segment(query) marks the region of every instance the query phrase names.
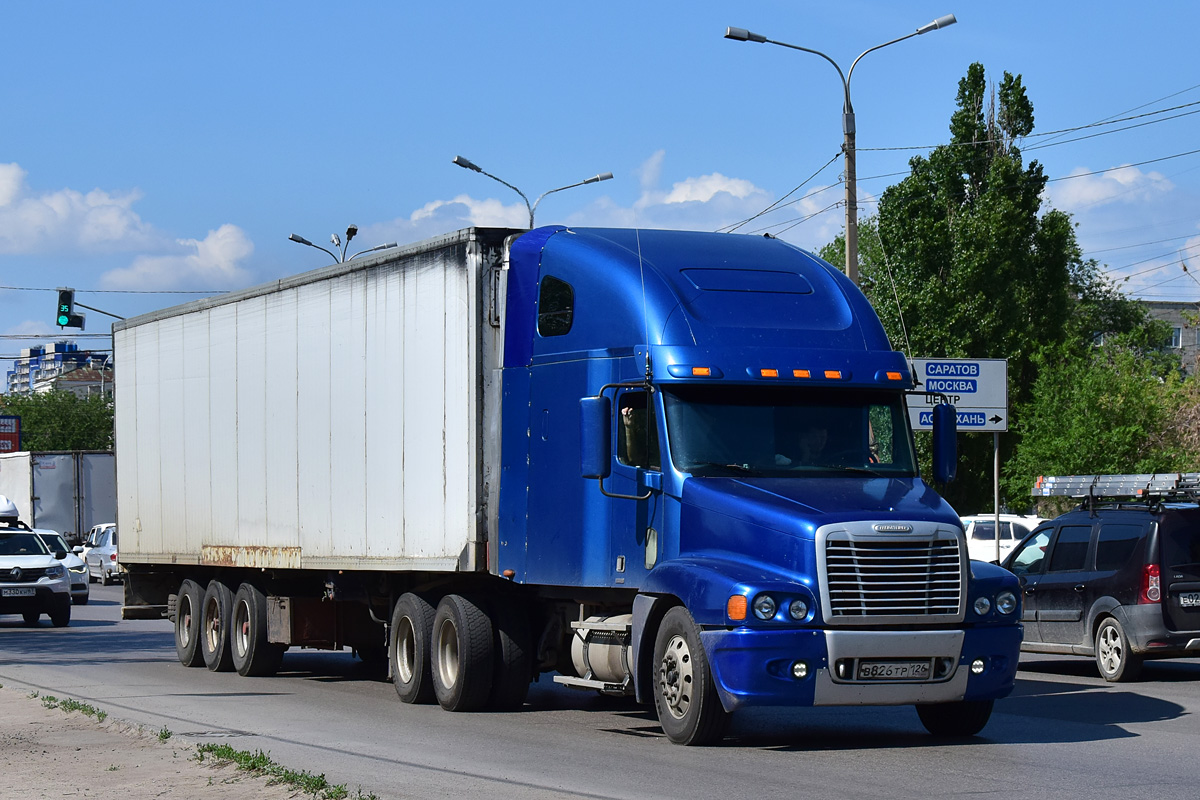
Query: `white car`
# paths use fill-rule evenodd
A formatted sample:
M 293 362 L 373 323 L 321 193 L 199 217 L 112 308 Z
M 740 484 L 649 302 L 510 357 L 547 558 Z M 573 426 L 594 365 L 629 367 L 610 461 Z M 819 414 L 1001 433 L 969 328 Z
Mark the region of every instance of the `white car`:
M 71 614 L 71 589 L 67 569 L 37 534 L 22 525 L 18 526 L 0 526 L 0 614 L 21 614 L 26 625 L 36 626 L 42 613 L 48 614 L 54 627 L 69 626 Z
M 67 542 L 58 532 L 47 529 L 32 529 L 46 545 L 57 557 L 58 553 L 65 553 L 64 557 L 59 560 L 67 569 L 71 587 L 71 597 L 74 605 L 84 605 L 88 603 L 90 598 L 90 582 L 86 565 L 82 558 L 68 547 Z
M 961 517 L 970 557 L 975 560 L 988 561 L 1003 561 L 1010 551 L 1044 520 L 1034 515 L 999 514 L 1000 525 L 999 559 L 996 550 L 996 514 L 983 514 Z
M 87 566 L 89 580 L 94 579 L 99 580 L 102 585 L 108 585 L 117 578 L 123 578 L 123 572 L 118 559 L 118 536 L 115 523 L 93 526 L 85 543 L 82 556 Z

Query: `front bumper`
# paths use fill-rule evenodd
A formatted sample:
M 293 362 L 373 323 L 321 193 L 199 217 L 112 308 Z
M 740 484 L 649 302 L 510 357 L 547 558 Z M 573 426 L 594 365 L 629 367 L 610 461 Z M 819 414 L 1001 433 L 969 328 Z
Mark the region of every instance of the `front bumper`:
M 863 630 L 811 630 L 713 629 L 700 632 L 722 704 L 728 712 L 744 706 L 895 705 L 998 699 L 1011 693 L 1014 684 L 1022 632 L 1020 624 L 1000 626 L 932 631 Z M 905 660 L 928 659 L 945 664 L 944 673 L 931 680 L 885 680 L 857 681 L 836 675 L 839 662 L 852 665 L 858 659 Z M 802 660 L 808 669 L 804 678 L 793 677 L 793 664 Z M 982 658 L 984 671 L 974 675 L 971 664 Z
M 35 592 L 33 596 L 19 597 L 8 597 L 0 596 L 0 615 L 7 614 L 16 614 L 28 612 L 44 612 L 50 609 L 70 604 L 70 594 L 67 581 L 63 580 L 55 584 L 40 584 L 30 587 L 22 587 L 7 585 L 0 587 L 4 589 L 23 588 L 33 588 Z

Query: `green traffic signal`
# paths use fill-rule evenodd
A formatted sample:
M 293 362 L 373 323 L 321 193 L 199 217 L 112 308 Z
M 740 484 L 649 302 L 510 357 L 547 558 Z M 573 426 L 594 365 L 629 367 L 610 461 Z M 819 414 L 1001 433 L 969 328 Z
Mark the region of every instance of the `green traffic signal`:
M 59 288 L 58 293 L 58 301 L 56 322 L 59 327 L 76 327 L 82 330 L 84 326 L 84 315 L 74 313 L 74 290 L 69 288 Z

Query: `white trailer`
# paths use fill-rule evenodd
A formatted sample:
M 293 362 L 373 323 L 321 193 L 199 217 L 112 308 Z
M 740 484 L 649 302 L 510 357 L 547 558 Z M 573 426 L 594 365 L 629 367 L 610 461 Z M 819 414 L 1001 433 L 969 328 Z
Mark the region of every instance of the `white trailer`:
M 78 544 L 93 525 L 113 522 L 116 516 L 116 478 L 113 452 L 104 451 L 21 451 L 13 453 L 0 454 L 0 492 L 15 503 L 21 519 L 32 527 L 51 529 L 60 533 L 72 544 Z

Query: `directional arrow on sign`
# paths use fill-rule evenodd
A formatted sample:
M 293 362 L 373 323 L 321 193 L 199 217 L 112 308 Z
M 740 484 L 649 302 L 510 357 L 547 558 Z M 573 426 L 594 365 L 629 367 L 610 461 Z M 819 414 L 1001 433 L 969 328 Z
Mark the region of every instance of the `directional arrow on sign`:
M 993 423 L 993 424 L 998 423 L 1004 419 L 998 415 L 995 415 L 988 420 Z

